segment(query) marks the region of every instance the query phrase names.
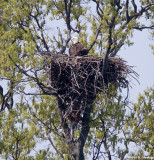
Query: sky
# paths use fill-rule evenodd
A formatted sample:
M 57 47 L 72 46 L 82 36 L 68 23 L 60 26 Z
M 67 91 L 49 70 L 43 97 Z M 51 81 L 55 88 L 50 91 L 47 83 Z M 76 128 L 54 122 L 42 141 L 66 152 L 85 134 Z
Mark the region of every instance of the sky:
M 150 43 L 154 43 L 154 42 L 150 41 L 150 35 L 148 30 L 141 31 L 134 31 L 132 40 L 134 43 L 134 45 L 130 47 L 124 46 L 122 48 L 118 54 L 118 56 L 119 56 L 125 60 L 126 60 L 128 65 L 134 66 L 133 70 L 139 74 L 139 79 L 140 84 L 138 84 L 138 82 L 134 80 L 132 80 L 132 87 L 130 90 L 129 99 L 134 102 L 138 101 L 137 100 L 137 97 L 139 93 L 143 93 L 143 90 L 147 89 L 147 87 L 151 87 L 154 86 L 154 56 L 150 47 L 149 46 Z M 6 87 L 4 81 L 3 84 L 0 80 L 0 84 L 5 88 L 4 93 L 6 93 Z
M 154 84 L 154 56 L 152 53 L 152 49 L 148 45 L 154 43 L 151 39 L 150 34 L 148 30 L 141 31 L 135 30 L 137 31 L 134 31 L 132 40 L 134 43 L 134 45 L 129 47 L 124 46 L 120 51 L 118 54 L 120 57 L 127 61 L 127 64 L 131 66 L 134 66 L 133 70 L 139 74 L 139 79 L 138 79 L 140 84 L 139 84 L 134 80 L 132 80 L 133 84 L 131 85 L 130 94 L 129 93 L 130 100 L 134 101 L 135 102 L 139 93 L 143 93 L 143 90 L 147 89 L 147 87 L 152 87 Z
M 149 48 L 149 44 L 150 44 L 154 43 L 154 42 L 150 41 L 150 34 L 148 30 L 145 30 L 141 32 L 136 30 L 133 34 L 132 42 L 134 42 L 134 45 L 129 47 L 125 46 L 124 45 L 118 54 L 119 58 L 120 57 L 127 61 L 127 64 L 131 66 L 134 66 L 133 70 L 139 74 L 139 83 L 133 79 L 132 78 L 131 90 L 130 88 L 129 99 L 130 101 L 135 103 L 136 101 L 137 103 L 137 98 L 139 93 L 143 93 L 143 90 L 147 89 L 147 87 L 152 87 L 154 84 L 154 56 L 150 47 Z M 137 151 L 138 149 L 135 145 L 131 144 L 130 147 L 131 147 L 130 150 L 133 151 Z M 41 142 L 41 149 L 43 145 L 45 146 L 43 147 L 48 147 L 48 142 Z M 37 149 L 40 149 L 40 147 L 39 145 Z

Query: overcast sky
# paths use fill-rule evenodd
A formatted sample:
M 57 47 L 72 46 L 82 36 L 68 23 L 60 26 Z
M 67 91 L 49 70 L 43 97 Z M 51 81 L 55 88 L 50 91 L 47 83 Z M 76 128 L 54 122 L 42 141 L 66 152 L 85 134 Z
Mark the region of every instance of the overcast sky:
M 143 30 L 145 31 L 136 31 L 133 33 L 134 37 L 133 36 L 132 40 L 134 43 L 134 45 L 130 47 L 128 47 L 124 46 L 121 50 L 118 55 L 123 58 L 128 62 L 128 65 L 134 66 L 134 70 L 139 74 L 139 80 L 140 84 L 138 84 L 134 79 L 133 81 L 134 85 L 132 85 L 132 88 L 130 92 L 130 99 L 134 101 L 136 101 L 136 97 L 138 96 L 138 93 L 143 93 L 143 89 L 144 90 L 148 87 L 150 87 L 154 85 L 154 56 L 150 47 L 148 45 L 154 43 L 151 39 L 150 34 L 148 30 Z

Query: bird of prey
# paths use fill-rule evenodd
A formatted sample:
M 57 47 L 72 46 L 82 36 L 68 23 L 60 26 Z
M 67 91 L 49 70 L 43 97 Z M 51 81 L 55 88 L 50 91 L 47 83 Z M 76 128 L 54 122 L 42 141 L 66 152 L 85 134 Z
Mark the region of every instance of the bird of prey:
M 73 44 L 69 50 L 69 55 L 72 56 L 83 56 L 88 54 L 89 50 L 85 48 L 84 47 L 79 41 L 79 38 L 77 37 L 72 37 L 71 39 L 73 42 Z

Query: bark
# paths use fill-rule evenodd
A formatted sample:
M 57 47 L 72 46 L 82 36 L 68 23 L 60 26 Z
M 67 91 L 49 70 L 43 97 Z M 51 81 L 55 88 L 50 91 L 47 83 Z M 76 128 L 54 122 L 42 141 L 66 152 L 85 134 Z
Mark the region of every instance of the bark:
M 87 105 L 85 108 L 82 120 L 82 127 L 81 129 L 79 138 L 76 140 L 73 139 L 71 135 L 71 129 L 67 123 L 63 116 L 63 113 L 65 109 L 65 106 L 60 98 L 58 98 L 58 104 L 60 119 L 61 125 L 63 129 L 64 133 L 64 138 L 65 142 L 69 145 L 69 148 L 71 153 L 70 157 L 73 156 L 75 160 L 85 160 L 84 155 L 84 151 L 83 151 L 86 140 L 87 139 L 90 128 L 89 125 L 90 119 L 89 121 L 91 111 L 92 109 L 92 103 L 91 101 L 91 105 Z
M 75 160 L 82 160 L 86 159 L 84 157 L 84 153 L 83 151 L 86 140 L 88 136 L 89 131 L 90 129 L 89 124 L 90 120 L 89 122 L 90 115 L 92 108 L 92 102 L 91 105 L 86 107 L 84 113 L 82 121 L 82 128 L 80 132 L 80 135 L 77 142 L 76 143 L 74 147 L 74 154 L 73 152 Z

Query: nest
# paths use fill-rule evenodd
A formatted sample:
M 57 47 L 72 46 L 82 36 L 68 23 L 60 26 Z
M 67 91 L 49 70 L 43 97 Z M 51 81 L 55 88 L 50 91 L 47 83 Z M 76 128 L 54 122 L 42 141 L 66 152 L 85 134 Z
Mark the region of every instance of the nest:
M 97 94 L 101 92 L 105 92 L 105 88 L 111 83 L 114 84 L 120 88 L 127 88 L 130 82 L 126 79 L 131 73 L 136 74 L 132 69 L 132 67 L 128 66 L 124 60 L 120 58 L 115 58 L 109 57 L 108 62 L 108 66 L 105 73 L 103 75 L 103 66 L 104 58 L 102 57 L 83 56 L 81 57 L 72 57 L 65 55 L 58 55 L 53 54 L 51 57 L 50 71 L 49 78 L 52 86 L 56 89 L 59 96 L 63 101 L 65 105 L 65 109 L 63 110 L 64 118 L 69 117 L 73 121 L 79 121 L 81 113 L 83 112 L 86 106 L 93 103 L 96 98 Z

